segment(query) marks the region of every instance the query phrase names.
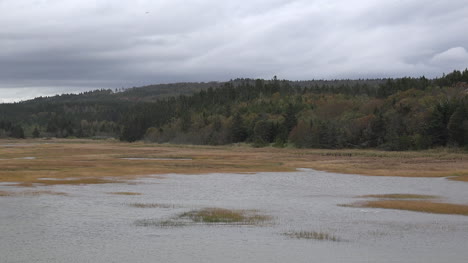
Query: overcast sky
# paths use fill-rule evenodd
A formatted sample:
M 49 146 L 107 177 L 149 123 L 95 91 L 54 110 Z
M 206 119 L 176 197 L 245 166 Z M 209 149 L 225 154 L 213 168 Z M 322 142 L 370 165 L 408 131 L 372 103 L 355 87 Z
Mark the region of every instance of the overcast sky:
M 271 78 L 276 74 L 279 78 L 292 80 L 381 77 L 420 76 L 436 77 L 451 71 L 468 67 L 468 0 L 329 0 L 325 1 L 305 0 L 126 0 L 0 0 L 0 102 L 29 98 L 40 95 L 81 91 L 98 88 L 115 88 L 137 86 L 146 84 L 189 81 L 222 81 L 240 77 Z

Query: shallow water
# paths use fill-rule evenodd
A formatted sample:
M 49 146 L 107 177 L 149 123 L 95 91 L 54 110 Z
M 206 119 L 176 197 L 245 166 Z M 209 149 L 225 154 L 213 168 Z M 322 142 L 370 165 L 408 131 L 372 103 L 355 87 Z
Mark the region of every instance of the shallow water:
M 394 210 L 353 208 L 336 206 L 363 200 L 354 196 L 371 194 L 404 193 L 438 195 L 443 202 L 468 203 L 468 184 L 439 178 L 417 178 L 375 177 L 327 173 L 304 169 L 294 173 L 178 175 L 170 174 L 165 179 L 147 178 L 136 180 L 136 184 L 107 184 L 80 186 L 67 185 L 38 187 L 34 190 L 48 190 L 68 193 L 69 197 L 47 195 L 31 197 L 24 196 L 0 197 L 0 248 L 1 262 L 465 262 L 468 257 L 468 216 L 429 214 Z M 273 216 L 274 220 L 269 224 L 257 226 L 197 225 L 168 228 L 135 226 L 134 221 L 142 219 L 167 219 L 182 212 L 206 207 L 215 207 L 233 209 L 254 209 L 263 214 Z M 326 232 L 341 238 L 343 242 L 291 239 L 282 233 L 301 230 Z M 144 203 L 171 204 L 170 208 L 138 208 L 127 205 L 135 202 Z M 112 192 L 136 192 L 144 195 L 127 196 L 108 194 Z M 0 185 L 0 191 L 24 191 L 24 189 Z
M 0 144 L 0 147 L 31 147 L 44 144 L 50 144 L 48 143 L 10 143 L 8 144 Z
M 4 159 L 5 158 L 1 159 L 0 160 L 34 160 L 37 158 L 35 157 L 18 157 L 20 158 L 16 158 Z

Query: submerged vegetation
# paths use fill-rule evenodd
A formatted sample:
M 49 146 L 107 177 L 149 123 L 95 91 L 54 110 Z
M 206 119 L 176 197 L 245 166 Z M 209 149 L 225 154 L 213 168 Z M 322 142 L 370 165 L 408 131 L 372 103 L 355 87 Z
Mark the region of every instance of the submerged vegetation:
M 46 195 L 50 195 L 67 196 L 68 194 L 64 192 L 60 192 L 45 190 L 39 190 L 37 191 L 0 191 L 0 197 L 3 196 L 13 196 L 17 197 L 20 196 L 35 196 Z
M 168 204 L 150 203 L 132 203 L 128 205 L 136 208 L 176 208 L 177 206 L 172 204 Z
M 301 231 L 297 232 L 288 232 L 283 234 L 285 235 L 292 238 L 301 239 L 310 239 L 319 240 L 329 241 L 333 241 L 337 242 L 342 240 L 341 239 L 333 235 L 324 232 L 306 231 Z
M 108 194 L 119 195 L 133 196 L 136 195 L 142 195 L 141 193 L 135 192 L 111 192 Z
M 171 220 L 163 220 L 163 221 L 156 219 L 139 219 L 141 220 L 136 220 L 134 224 L 137 226 L 148 227 L 180 227 L 188 225 L 186 224 L 188 223 L 179 221 Z
M 162 143 L 220 145 L 243 142 L 259 147 L 269 145 L 278 147 L 293 146 L 300 148 L 378 148 L 388 150 L 417 150 L 445 146 L 465 147 L 468 143 L 468 103 L 467 94 L 468 70 L 452 72 L 439 79 L 411 78 L 364 80 L 306 81 L 267 80 L 239 79 L 223 83 L 188 83 L 137 88 L 122 92 L 103 91 L 87 92 L 80 95 L 65 95 L 47 98 L 40 98 L 20 103 L 0 105 L 0 137 L 44 137 L 119 138 L 124 141 L 143 140 Z M 172 93 L 163 92 L 172 89 Z

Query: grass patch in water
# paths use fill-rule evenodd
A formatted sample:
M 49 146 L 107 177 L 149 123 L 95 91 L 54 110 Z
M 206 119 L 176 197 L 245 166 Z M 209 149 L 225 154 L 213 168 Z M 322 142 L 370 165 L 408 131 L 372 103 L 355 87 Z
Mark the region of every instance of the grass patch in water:
M 179 216 L 179 218 L 184 219 L 189 219 L 195 222 L 211 224 L 221 223 L 222 224 L 230 224 L 253 225 L 258 224 L 267 221 L 271 220 L 271 216 L 261 215 L 255 211 L 249 210 L 233 210 L 218 208 L 204 208 L 206 209 L 196 210 L 184 213 Z
M 468 175 L 464 175 L 462 176 L 454 177 L 448 179 L 455 181 L 468 182 Z
M 446 203 L 442 203 L 418 200 L 378 200 L 374 201 L 370 201 L 348 205 L 340 205 L 346 207 L 374 208 L 391 209 L 419 212 L 439 214 L 444 214 L 461 215 L 468 216 L 468 205 Z
M 108 194 L 119 195 L 124 195 L 129 196 L 142 195 L 141 193 L 135 192 L 111 192 Z
M 468 182 L 468 174 L 466 173 L 455 173 L 451 175 L 452 176 L 448 178 L 449 180 L 465 182 Z
M 152 219 L 144 219 L 135 221 L 135 225 L 149 227 L 177 227 L 191 225 L 198 223 L 220 225 L 257 225 L 273 219 L 269 216 L 259 214 L 254 210 L 233 210 L 217 208 L 207 208 L 199 210 L 195 210 L 183 213 L 169 219 L 164 220 Z M 153 207 L 152 204 L 137 204 L 137 207 Z M 158 207 L 160 205 L 156 203 L 154 207 Z
M 291 232 L 285 233 L 283 234 L 291 238 L 302 239 L 310 239 L 328 241 L 332 241 L 336 242 L 341 241 L 341 239 L 333 235 L 326 233 L 322 232 L 310 231 L 301 231 L 297 232 Z
M 168 204 L 150 203 L 132 203 L 128 206 L 139 208 L 176 208 L 177 206 L 172 204 Z
M 439 198 L 438 196 L 430 195 L 410 194 L 377 194 L 375 195 L 370 195 L 356 196 L 359 198 L 370 198 L 389 199 L 432 199 Z

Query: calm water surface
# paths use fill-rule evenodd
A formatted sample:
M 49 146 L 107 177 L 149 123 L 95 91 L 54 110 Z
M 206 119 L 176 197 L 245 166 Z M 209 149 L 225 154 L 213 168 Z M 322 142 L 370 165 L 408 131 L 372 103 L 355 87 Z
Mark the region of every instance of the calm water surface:
M 353 208 L 337 206 L 363 200 L 354 197 L 360 195 L 394 193 L 428 194 L 442 196 L 439 201 L 468 204 L 468 183 L 450 181 L 442 178 L 418 178 L 374 177 L 328 173 L 309 170 L 302 170 L 294 173 L 224 174 L 190 175 L 165 175 L 165 179 L 147 178 L 134 181 L 130 184 L 115 184 L 72 186 L 46 186 L 33 189 L 66 192 L 69 196 L 53 196 L 49 195 L 0 197 L 0 262 L 464 262 L 468 261 L 468 216 L 430 214 L 393 210 Z M 270 224 L 259 226 L 197 225 L 169 228 L 136 226 L 134 222 L 141 219 L 151 219 L 164 220 L 183 212 L 208 207 L 215 207 L 233 209 L 254 209 L 275 219 Z M 330 233 L 345 241 L 339 242 L 291 239 L 282 234 L 291 231 L 318 231 Z M 134 202 L 168 204 L 172 208 L 138 208 L 127 205 Z M 108 192 L 129 191 L 143 194 L 136 196 L 113 195 Z M 26 189 L 0 185 L 0 191 L 22 191 Z

